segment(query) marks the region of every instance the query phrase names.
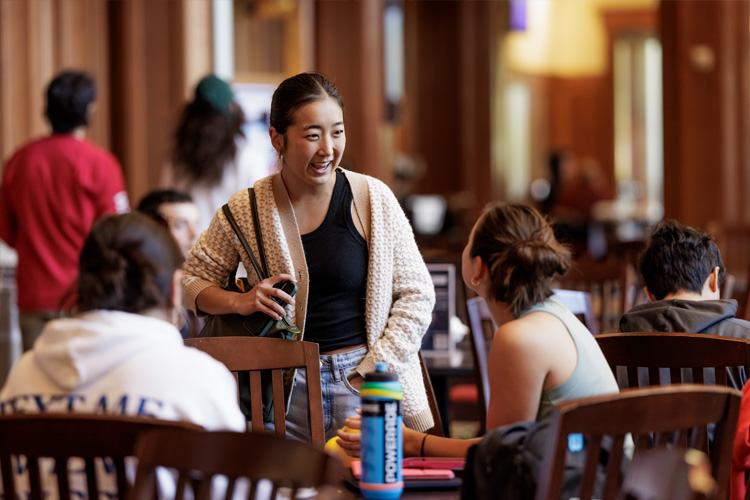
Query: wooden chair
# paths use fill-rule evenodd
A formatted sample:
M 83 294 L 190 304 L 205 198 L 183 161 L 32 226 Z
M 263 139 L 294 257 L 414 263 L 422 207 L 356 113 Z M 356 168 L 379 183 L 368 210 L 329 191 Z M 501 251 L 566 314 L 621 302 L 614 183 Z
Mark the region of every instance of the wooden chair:
M 711 461 L 705 453 L 693 449 L 687 451 L 675 449 L 659 448 L 639 453 L 634 459 L 629 466 L 621 488 L 619 498 L 623 500 L 709 500 L 714 499 L 718 486 L 711 474 Z
M 578 497 L 582 500 L 593 498 L 598 465 L 603 462 L 604 479 L 600 498 L 606 500 L 615 499 L 622 480 L 621 474 L 626 436 L 629 432 L 635 445 L 634 460 L 646 449 L 668 447 L 684 450 L 692 448 L 708 452 L 712 463 L 712 473 L 718 485 L 716 500 L 728 499 L 730 460 L 734 431 L 737 421 L 741 394 L 733 389 L 717 386 L 685 384 L 641 389 L 630 389 L 614 394 L 568 401 L 557 405 L 553 412 L 535 500 L 559 500 L 570 434 L 577 434 L 583 436 L 586 457 Z M 712 448 L 708 449 L 706 426 L 711 423 L 716 424 Z M 608 454 L 602 453 L 602 440 L 606 436 L 613 440 Z
M 636 295 L 634 267 L 629 263 L 615 260 L 603 261 L 597 261 L 586 258 L 575 261 L 569 272 L 555 280 L 554 288 L 586 291 L 591 293 L 598 326 L 598 331 L 603 332 L 618 326 L 621 315 L 631 309 Z
M 330 486 L 340 489 L 341 473 L 338 459 L 307 443 L 291 440 L 268 434 L 220 432 L 196 432 L 182 430 L 150 431 L 139 438 L 136 445 L 136 455 L 138 462 L 136 480 L 129 499 L 134 500 L 155 499 L 156 467 L 165 467 L 177 472 L 176 494 L 173 499 L 193 498 L 201 500 L 218 497 L 217 482 L 212 481 L 214 476 L 222 475 L 229 479 L 224 498 L 230 499 L 246 485 L 237 479 L 245 478 L 250 481 L 250 492 L 242 498 L 253 498 L 264 488 L 258 482 L 264 478 L 272 483 L 272 492 L 257 496 L 263 498 L 275 498 L 279 488 L 287 487 L 292 490 L 286 498 L 294 498 L 299 488 Z M 185 494 L 191 490 L 195 497 Z
M 553 289 L 553 298 L 570 310 L 573 314 L 582 319 L 582 321 L 591 333 L 595 335 L 599 333 L 598 327 L 595 316 L 591 294 L 588 292 L 573 290 Z
M 491 317 L 486 303 L 482 297 L 475 297 L 467 300 L 467 310 L 470 324 L 471 346 L 474 368 L 475 383 L 477 388 L 476 403 L 478 407 L 478 416 L 480 420 L 480 432 L 484 433 L 486 429 L 486 417 L 489 401 L 488 363 L 487 358 L 489 347 L 497 327 Z
M 427 395 L 428 403 L 434 422 L 434 426 L 426 432 L 429 434 L 441 437 L 445 437 L 442 420 L 436 397 L 429 373 L 421 353 L 418 353 L 424 385 Z
M 19 414 L 0 416 L 0 467 L 5 498 L 15 498 L 9 491 L 29 487 L 28 500 L 42 500 L 45 496 L 44 490 L 56 482 L 60 500 L 67 500 L 78 497 L 73 491 L 88 490 L 88 498 L 94 499 L 103 498 L 100 493 L 117 493 L 118 498 L 124 499 L 129 489 L 126 476 L 125 458 L 133 456 L 136 439 L 142 432 L 158 428 L 178 428 L 200 430 L 200 426 L 185 422 L 175 422 L 137 417 L 115 416 L 100 416 L 80 414 Z M 16 476 L 14 471 L 19 463 L 14 457 L 24 456 L 28 486 L 25 486 L 24 475 Z M 113 477 L 108 481 L 103 474 L 101 462 L 105 456 L 113 469 Z M 69 460 L 75 457 L 84 464 Z M 76 471 L 74 476 L 64 472 Z
M 299 368 L 305 369 L 307 378 L 308 410 L 311 441 L 313 445 L 323 447 L 325 443 L 325 432 L 323 415 L 319 352 L 317 343 L 268 338 L 236 336 L 238 337 L 218 337 L 185 339 L 184 344 L 205 352 L 225 364 L 231 372 L 248 372 L 250 381 L 252 432 L 264 432 L 261 392 L 261 370 L 270 370 L 272 379 L 275 434 L 286 437 L 284 382 L 284 371 Z
M 664 385 L 668 374 L 670 383 L 684 383 L 689 373 L 693 383 L 715 383 L 719 385 L 727 385 L 739 389 L 750 371 L 750 345 L 746 340 L 713 335 L 680 333 L 626 333 L 597 335 L 595 338 L 616 376 L 618 367 L 624 367 L 627 372 L 627 385 L 620 381 L 621 387 L 631 387 Z M 704 369 L 710 369 L 707 378 L 704 374 Z M 739 368 L 745 369 L 743 374 Z

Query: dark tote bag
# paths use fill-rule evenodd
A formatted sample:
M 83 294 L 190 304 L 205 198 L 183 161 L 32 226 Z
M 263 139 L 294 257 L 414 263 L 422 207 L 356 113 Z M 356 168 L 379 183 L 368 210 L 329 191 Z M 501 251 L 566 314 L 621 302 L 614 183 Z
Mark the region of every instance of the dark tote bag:
M 287 316 L 277 320 L 262 312 L 257 312 L 248 316 L 237 314 L 209 315 L 199 337 L 256 336 L 292 340 L 299 337 L 300 331 Z M 270 275 L 265 257 L 257 208 L 253 188 L 248 189 L 250 199 L 255 230 L 256 240 L 260 256 L 260 264 L 254 254 L 226 203 L 222 208 L 227 219 L 249 257 L 260 280 L 267 279 Z M 270 372 L 261 371 L 264 422 L 274 422 L 273 401 Z M 248 420 L 250 419 L 250 389 L 248 372 L 239 372 L 238 381 L 240 397 L 240 407 Z M 242 293 L 248 292 L 251 288 L 246 278 L 236 279 L 236 268 L 230 275 L 227 283 L 222 289 L 233 292 Z M 278 284 L 292 296 L 296 291 L 296 285 L 286 289 L 284 284 L 289 282 L 283 282 Z

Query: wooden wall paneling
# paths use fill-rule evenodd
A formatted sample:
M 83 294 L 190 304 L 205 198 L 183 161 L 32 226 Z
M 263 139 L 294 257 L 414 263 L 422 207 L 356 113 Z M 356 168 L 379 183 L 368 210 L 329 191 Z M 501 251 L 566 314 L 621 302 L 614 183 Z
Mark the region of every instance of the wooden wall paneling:
M 30 37 L 33 33 L 34 22 L 31 11 L 40 5 L 33 5 L 33 2 L 0 2 L 0 118 L 2 154 L 3 161 L 7 160 L 11 153 L 21 144 L 34 135 L 36 131 L 43 128 L 41 109 L 33 110 L 28 96 L 42 91 L 42 86 L 31 80 L 33 60 L 32 53 L 39 51 L 38 40 Z
M 406 55 L 406 111 L 409 125 L 407 151 L 424 165 L 424 174 L 414 187 L 416 193 L 435 193 L 460 201 L 460 207 L 453 207 L 463 211 L 461 225 L 469 227 L 486 203 L 500 193 L 499 180 L 492 174 L 492 114 L 495 78 L 497 41 L 502 29 L 504 3 L 488 1 L 460 2 L 425 1 L 421 2 L 404 2 Z M 454 197 L 459 193 L 472 193 L 471 197 Z
M 132 0 L 123 2 L 114 2 L 110 7 L 109 24 L 112 44 L 110 50 L 111 55 L 112 125 L 112 150 L 121 161 L 130 198 L 132 204 L 137 203 L 139 197 L 149 189 L 147 169 L 148 161 L 148 135 L 150 127 L 147 118 L 147 97 L 146 34 L 147 16 L 145 0 Z
M 738 201 L 747 198 L 745 190 L 748 173 L 747 129 L 748 99 L 747 86 L 748 43 L 750 16 L 745 2 L 712 2 L 708 1 L 676 2 L 661 2 L 660 25 L 664 60 L 665 202 L 666 216 L 680 219 L 685 224 L 703 227 L 711 220 L 724 224 L 747 217 L 742 212 L 743 205 Z
M 359 2 L 340 2 L 318 1 L 315 5 L 316 28 L 315 41 L 317 69 L 335 82 L 345 103 L 345 115 L 347 142 L 344 164 L 356 171 L 364 173 L 389 181 L 390 175 L 380 156 L 381 127 L 384 121 L 383 42 L 383 22 L 384 0 L 363 0 Z
M 461 159 L 457 169 L 461 176 L 460 183 L 453 187 L 475 195 L 474 204 L 464 214 L 463 226 L 471 227 L 485 205 L 492 200 L 496 189 L 491 172 L 491 125 L 492 95 L 491 88 L 494 53 L 492 22 L 496 2 L 477 1 L 459 3 L 459 40 L 461 41 L 459 66 L 460 84 L 460 96 L 459 123 Z
M 169 157 L 173 141 L 173 132 L 179 119 L 181 109 L 185 102 L 183 91 L 185 87 L 185 60 L 183 56 L 184 2 L 151 2 L 148 6 L 146 33 L 146 49 L 149 54 L 146 58 L 147 92 L 146 99 L 147 119 L 150 126 L 147 141 L 147 162 L 145 166 L 148 190 L 158 186 L 162 170 Z M 138 199 L 146 192 L 136 193 Z
M 603 76 L 589 77 L 545 77 L 547 100 L 547 140 L 550 150 L 565 149 L 570 150 L 581 160 L 588 157 L 594 159 L 599 165 L 606 182 L 614 195 L 614 125 L 612 93 L 608 86 L 607 78 Z
M 212 0 L 193 0 L 182 3 L 181 7 L 184 11 L 184 23 L 176 28 L 182 33 L 182 43 L 184 47 L 184 56 L 182 60 L 183 69 L 175 68 L 178 74 L 184 75 L 182 94 L 175 92 L 174 97 L 180 100 L 178 108 L 192 97 L 194 88 L 202 77 L 211 72 L 213 68 L 213 51 Z M 304 3 L 309 3 L 309 0 L 304 0 Z M 175 117 L 175 123 L 179 119 Z
M 460 2 L 427 1 L 407 2 L 403 3 L 405 8 L 405 27 L 415 30 L 416 35 L 407 35 L 406 60 L 409 65 L 406 82 L 409 119 L 414 131 L 412 155 L 420 159 L 425 168 L 424 175 L 414 187 L 414 192 L 446 194 L 463 185 L 461 169 L 474 167 L 465 164 L 462 155 L 461 135 L 460 128 L 463 124 L 461 120 L 460 51 L 461 44 L 458 24 Z
M 53 77 L 55 72 L 70 69 L 85 70 L 92 74 L 97 84 L 97 97 L 96 108 L 87 133 L 89 139 L 105 148 L 110 147 L 110 124 L 108 50 L 107 15 L 109 2 L 103 2 L 99 0 L 80 0 L 75 2 L 55 0 L 54 45 L 54 65 L 56 70 L 46 78 L 46 82 Z
M 723 219 L 726 224 L 737 224 L 750 225 L 750 147 L 750 80 L 750 36 L 747 28 L 750 17 L 750 4 L 746 2 L 732 2 L 721 9 L 721 22 L 729 28 L 720 31 L 721 41 L 721 53 L 719 57 L 729 63 L 721 65 L 723 124 L 723 148 L 726 152 L 724 167 L 725 174 L 723 189 Z

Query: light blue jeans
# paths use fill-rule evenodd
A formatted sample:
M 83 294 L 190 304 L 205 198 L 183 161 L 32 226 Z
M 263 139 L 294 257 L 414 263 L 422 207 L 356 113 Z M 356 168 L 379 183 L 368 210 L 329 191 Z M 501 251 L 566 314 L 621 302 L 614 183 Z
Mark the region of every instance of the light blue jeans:
M 360 392 L 349 384 L 348 377 L 362 361 L 368 351 L 368 347 L 362 347 L 351 351 L 337 354 L 320 356 L 320 366 L 323 407 L 326 441 L 335 436 L 337 430 L 344 426 L 346 417 L 355 414 L 355 409 L 360 407 Z M 310 441 L 308 418 L 308 408 L 306 370 L 297 370 L 294 387 L 286 417 L 287 435 L 292 438 L 306 441 Z

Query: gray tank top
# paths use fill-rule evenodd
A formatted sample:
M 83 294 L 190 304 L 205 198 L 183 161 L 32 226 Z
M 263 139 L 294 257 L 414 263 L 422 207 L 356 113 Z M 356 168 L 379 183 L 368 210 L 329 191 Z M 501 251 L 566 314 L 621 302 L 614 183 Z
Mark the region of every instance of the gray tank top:
M 587 328 L 566 308 L 554 299 L 550 298 L 521 312 L 520 317 L 539 311 L 550 313 L 561 320 L 570 334 L 576 346 L 578 360 L 577 365 L 572 375 L 561 385 L 542 392 L 536 422 L 550 421 L 555 404 L 573 399 L 620 392 L 619 388 L 610 368 L 597 342 Z

